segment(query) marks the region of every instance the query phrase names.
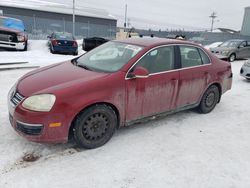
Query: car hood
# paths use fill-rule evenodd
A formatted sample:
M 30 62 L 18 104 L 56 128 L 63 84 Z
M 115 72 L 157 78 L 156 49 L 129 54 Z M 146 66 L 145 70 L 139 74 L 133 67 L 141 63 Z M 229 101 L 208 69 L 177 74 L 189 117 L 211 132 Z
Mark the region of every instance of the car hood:
M 214 48 L 210 48 L 210 50 L 217 51 L 226 51 L 236 49 L 233 47 L 216 47 Z
M 93 80 L 97 79 L 101 79 L 109 74 L 105 73 L 101 73 L 90 71 L 80 67 L 74 65 L 69 61 L 60 63 L 44 67 L 28 73 L 21 78 L 18 83 L 17 89 L 21 94 L 25 96 L 29 96 L 34 94 L 47 93 L 53 93 L 54 91 L 62 89 L 67 87 L 76 86 L 81 83 L 86 83 Z
M 16 29 L 4 27 L 2 26 L 0 26 L 0 30 L 2 31 L 16 33 L 24 33 L 24 32 Z

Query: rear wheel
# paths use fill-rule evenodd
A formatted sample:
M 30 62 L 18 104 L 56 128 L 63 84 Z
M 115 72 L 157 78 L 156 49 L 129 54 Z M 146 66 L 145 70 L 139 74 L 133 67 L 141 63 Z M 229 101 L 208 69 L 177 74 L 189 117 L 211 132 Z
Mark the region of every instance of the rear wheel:
M 213 85 L 209 87 L 204 94 L 202 98 L 199 106 L 198 109 L 200 113 L 208 113 L 212 111 L 218 102 L 220 97 L 220 93 L 218 87 L 214 85 Z
M 118 122 L 117 117 L 113 109 L 110 107 L 106 105 L 95 105 L 85 110 L 77 116 L 74 122 L 74 126 L 73 131 L 74 138 L 78 146 L 89 149 L 91 149 L 99 147 L 105 144 L 112 136 L 115 131 Z
M 50 48 L 50 52 L 53 54 L 55 54 L 55 52 L 52 48 L 51 46 Z

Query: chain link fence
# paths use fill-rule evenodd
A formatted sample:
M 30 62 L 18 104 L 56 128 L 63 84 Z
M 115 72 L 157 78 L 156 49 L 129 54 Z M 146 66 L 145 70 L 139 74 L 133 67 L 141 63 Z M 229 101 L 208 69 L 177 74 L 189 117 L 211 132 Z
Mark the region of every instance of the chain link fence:
M 65 32 L 72 33 L 73 28 L 73 24 L 72 21 L 66 20 L 63 16 L 61 20 L 55 19 L 50 19 L 38 17 L 34 14 L 33 16 L 26 16 L 10 14 L 4 14 L 4 16 L 16 18 L 23 20 L 24 23 L 26 28 L 26 31 L 29 35 L 29 39 L 47 39 L 47 36 L 56 31 L 61 32 Z M 84 22 L 77 22 L 76 20 L 75 25 L 75 37 L 78 39 L 89 37 L 103 37 L 109 39 L 114 39 L 116 35 L 116 26 L 109 24 L 97 24 L 90 21 Z

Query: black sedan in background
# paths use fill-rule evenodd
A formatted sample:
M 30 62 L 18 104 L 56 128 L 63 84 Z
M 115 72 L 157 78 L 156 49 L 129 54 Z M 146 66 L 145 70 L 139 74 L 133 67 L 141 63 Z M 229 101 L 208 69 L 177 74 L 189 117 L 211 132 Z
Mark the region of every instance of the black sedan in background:
M 83 39 L 82 48 L 85 51 L 89 51 L 98 46 L 109 41 L 110 40 L 108 40 L 104 38 L 97 37 L 94 37 L 90 38 L 85 38 Z
M 47 37 L 49 38 L 48 45 L 51 53 L 65 53 L 69 54 L 78 55 L 78 46 L 77 42 L 74 38 L 72 34 L 68 33 L 57 32 L 53 32 L 50 36 Z

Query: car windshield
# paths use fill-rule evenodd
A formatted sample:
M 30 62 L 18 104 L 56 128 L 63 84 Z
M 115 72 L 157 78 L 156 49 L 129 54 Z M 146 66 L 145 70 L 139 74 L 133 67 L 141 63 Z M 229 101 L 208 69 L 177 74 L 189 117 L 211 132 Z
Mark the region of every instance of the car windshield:
M 115 72 L 122 68 L 125 64 L 143 49 L 143 47 L 124 43 L 114 42 L 108 42 L 96 48 L 77 59 L 77 65 L 85 68 L 91 70 L 101 72 Z
M 227 41 L 225 42 L 218 46 L 223 47 L 236 47 L 242 42 L 240 41 Z
M 0 27 L 5 27 L 11 29 L 15 29 L 23 32 L 25 29 L 23 22 L 20 20 L 15 19 L 11 18 L 4 17 L 0 17 Z
M 74 40 L 73 35 L 69 33 L 56 33 L 55 36 L 56 39 L 61 40 Z

